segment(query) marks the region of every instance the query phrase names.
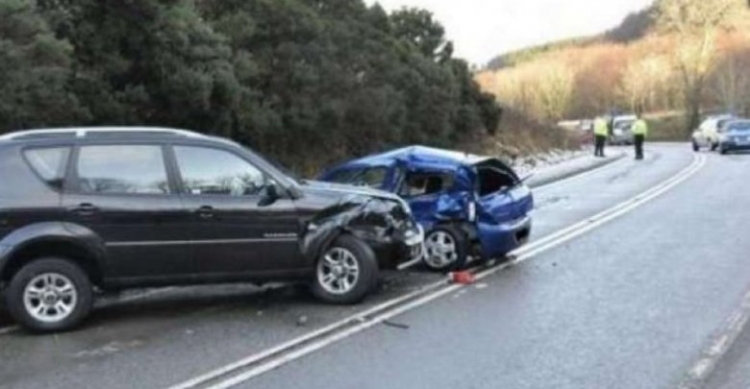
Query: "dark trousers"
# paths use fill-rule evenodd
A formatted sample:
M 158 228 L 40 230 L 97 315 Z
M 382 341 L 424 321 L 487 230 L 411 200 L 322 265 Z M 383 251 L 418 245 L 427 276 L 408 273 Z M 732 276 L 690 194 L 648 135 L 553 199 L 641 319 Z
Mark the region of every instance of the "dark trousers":
M 598 157 L 604 157 L 604 149 L 607 137 L 602 135 L 596 135 L 595 138 L 595 156 Z
M 636 135 L 634 136 L 634 140 L 636 159 L 641 160 L 644 158 L 643 149 L 644 142 L 645 140 L 645 136 L 643 135 Z

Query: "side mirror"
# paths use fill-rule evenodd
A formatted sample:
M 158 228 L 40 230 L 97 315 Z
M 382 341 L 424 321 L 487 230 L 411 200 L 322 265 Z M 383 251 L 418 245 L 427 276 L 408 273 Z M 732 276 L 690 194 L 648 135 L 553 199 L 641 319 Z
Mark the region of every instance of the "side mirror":
M 271 181 L 267 183 L 267 184 L 264 190 L 264 193 L 259 203 L 259 206 L 268 206 L 276 202 L 280 197 L 280 190 L 276 182 Z

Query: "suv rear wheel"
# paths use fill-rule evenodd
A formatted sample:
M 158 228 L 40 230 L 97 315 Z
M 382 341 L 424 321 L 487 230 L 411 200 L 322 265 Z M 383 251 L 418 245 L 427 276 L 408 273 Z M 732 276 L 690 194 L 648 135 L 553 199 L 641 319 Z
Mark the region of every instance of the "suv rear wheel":
M 91 284 L 87 275 L 79 266 L 68 260 L 56 258 L 43 258 L 34 261 L 21 268 L 13 277 L 6 291 L 6 302 L 11 315 L 15 320 L 28 329 L 39 332 L 49 332 L 66 330 L 75 326 L 83 320 L 91 310 L 93 299 L 93 294 Z
M 352 304 L 357 303 L 364 299 L 377 283 L 379 271 L 376 256 L 368 244 L 354 237 L 345 235 L 340 237 L 326 250 L 317 263 L 312 290 L 313 294 L 322 301 L 335 304 Z

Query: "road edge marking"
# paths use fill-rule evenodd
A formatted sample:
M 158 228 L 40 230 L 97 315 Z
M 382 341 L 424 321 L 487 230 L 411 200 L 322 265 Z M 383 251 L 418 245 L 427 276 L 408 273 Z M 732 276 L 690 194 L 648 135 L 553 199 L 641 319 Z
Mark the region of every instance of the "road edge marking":
M 200 387 L 211 389 L 224 389 L 232 387 L 359 333 L 385 321 L 426 304 L 438 298 L 466 287 L 465 285 L 449 284 L 447 278 L 440 281 L 342 320 L 267 350 L 249 356 L 173 386 L 167 389 L 192 389 Z M 513 260 L 494 267 L 477 271 L 475 277 L 480 280 L 556 247 L 606 223 L 626 214 L 669 191 L 701 170 L 707 160 L 704 155 L 695 155 L 691 164 L 663 182 L 635 196 L 585 220 L 562 230 L 568 232 L 563 234 L 556 233 L 521 248 L 510 254 Z M 366 312 L 381 312 L 376 315 L 367 315 Z M 434 292 L 428 291 L 436 288 Z
M 725 321 L 719 332 L 712 337 L 708 346 L 704 348 L 698 358 L 688 370 L 680 383 L 677 387 L 679 389 L 698 389 L 703 387 L 718 365 L 745 329 L 750 321 L 750 290 L 746 290 L 739 307 L 734 310 Z

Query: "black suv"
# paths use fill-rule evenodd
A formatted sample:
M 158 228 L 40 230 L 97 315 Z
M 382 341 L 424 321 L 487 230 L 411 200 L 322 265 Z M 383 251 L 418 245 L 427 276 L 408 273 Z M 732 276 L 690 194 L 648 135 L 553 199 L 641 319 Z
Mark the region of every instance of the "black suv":
M 25 327 L 38 331 L 56 331 L 74 327 L 90 312 L 95 291 L 120 290 L 125 288 L 231 282 L 301 281 L 310 283 L 313 293 L 325 302 L 346 304 L 360 302 L 376 284 L 380 267 L 394 267 L 421 254 L 423 234 L 404 202 L 391 194 L 348 186 L 338 186 L 296 179 L 277 165 L 231 141 L 180 130 L 153 128 L 85 128 L 23 131 L 0 136 L 0 283 L 10 314 Z

